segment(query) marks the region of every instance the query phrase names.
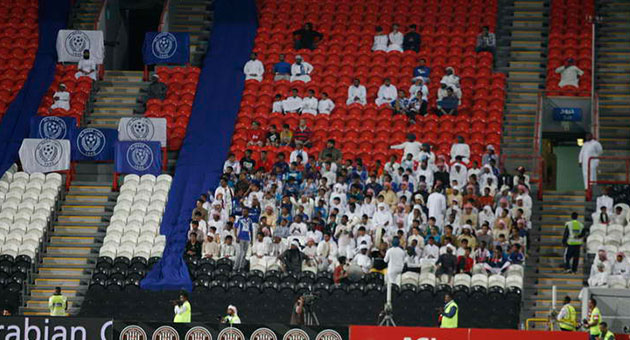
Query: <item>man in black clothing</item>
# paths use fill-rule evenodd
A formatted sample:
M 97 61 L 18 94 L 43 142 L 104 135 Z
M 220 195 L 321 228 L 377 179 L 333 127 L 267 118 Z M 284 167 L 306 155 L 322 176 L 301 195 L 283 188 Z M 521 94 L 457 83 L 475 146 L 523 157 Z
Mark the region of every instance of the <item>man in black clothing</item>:
M 446 253 L 440 255 L 436 263 L 437 268 L 436 273 L 436 278 L 443 274 L 449 275 L 449 281 L 451 276 L 455 273 L 457 258 L 453 254 L 453 250 L 450 246 L 446 248 Z
M 404 35 L 403 44 L 403 51 L 411 50 L 419 53 L 421 42 L 421 37 L 417 30 L 417 25 L 413 24 L 409 26 L 409 31 Z
M 323 34 L 312 29 L 312 23 L 306 23 L 302 29 L 297 30 L 293 32 L 293 36 L 295 41 L 295 45 L 294 46 L 296 50 L 303 49 L 307 49 L 314 50 L 316 47 L 318 42 L 323 38 Z
M 159 77 L 157 74 L 153 74 L 151 78 L 151 82 L 149 86 L 147 92 L 148 90 L 147 100 L 152 99 L 158 99 L 163 100 L 166 98 L 166 94 L 168 89 L 167 85 L 164 83 L 159 81 Z
M 186 255 L 190 257 L 199 259 L 201 255 L 201 242 L 198 242 L 197 238 L 197 234 L 195 232 L 191 232 L 193 233 L 190 233 L 188 242 L 186 244 L 185 251 Z
M 307 258 L 301 251 L 299 247 L 299 241 L 294 239 L 291 243 L 290 249 L 286 250 L 280 257 L 280 259 L 285 266 L 287 272 L 297 273 L 301 273 L 302 262 Z

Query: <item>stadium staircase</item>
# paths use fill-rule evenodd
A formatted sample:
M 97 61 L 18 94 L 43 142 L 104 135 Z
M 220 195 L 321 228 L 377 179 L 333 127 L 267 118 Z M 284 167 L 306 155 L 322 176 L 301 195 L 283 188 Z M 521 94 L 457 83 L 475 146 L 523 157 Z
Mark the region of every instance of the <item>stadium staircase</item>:
M 86 118 L 87 126 L 97 128 L 117 128 L 120 118 L 127 117 L 132 117 L 137 113 L 142 113 L 142 105 L 137 101 L 142 89 L 147 89 L 148 83 L 143 81 L 143 76 L 142 71 L 115 71 L 107 70 L 102 81 L 98 81 L 98 89 L 93 96 L 91 104 L 91 112 L 88 112 Z
M 191 64 L 195 66 L 199 66 L 207 50 L 210 31 L 212 24 L 212 11 L 210 7 L 212 0 L 180 0 L 173 3 L 171 10 L 169 24 L 169 31 L 178 32 L 188 32 L 190 36 L 190 44 Z
M 598 15 L 602 17 L 602 22 L 597 32 L 596 63 L 596 86 L 600 99 L 599 138 L 604 150 L 604 156 L 630 156 L 630 126 L 627 122 L 630 118 L 630 0 L 619 0 L 617 1 L 596 1 Z M 623 165 L 616 162 L 599 167 L 600 178 L 611 180 L 622 180 L 626 177 Z
M 541 205 L 537 208 L 535 200 L 532 218 L 533 227 L 530 233 L 530 237 L 524 287 L 524 304 L 521 314 L 521 322 L 525 322 L 529 318 L 546 318 L 552 306 L 552 285 L 557 286 L 558 310 L 564 296 L 570 296 L 576 309 L 580 310 L 580 302 L 577 297 L 582 287 L 584 262 L 580 261 L 577 275 L 564 273 L 564 262 L 563 258 L 564 248 L 561 243 L 565 224 L 570 218 L 571 212 L 576 211 L 582 218 L 585 211 L 585 200 L 583 191 L 560 192 L 554 191 L 545 191 Z
M 547 19 L 549 10 L 548 1 L 544 0 L 533 1 L 501 0 L 499 4 L 499 25 L 500 29 L 498 39 L 498 71 L 507 73 L 507 95 L 503 134 L 502 153 L 506 155 L 525 154 L 530 154 L 533 146 L 534 129 L 538 94 L 544 86 L 544 81 L 546 58 L 545 53 L 547 38 Z M 511 159 L 507 157 L 505 166 L 508 170 L 512 170 L 517 166 L 523 164 L 523 159 Z
M 27 293 L 24 298 L 25 304 L 20 311 L 25 315 L 48 315 L 48 299 L 56 286 L 60 286 L 69 301 L 69 312 L 72 316 L 77 313 L 84 298 L 98 255 L 107 224 L 112 214 L 112 209 L 115 204 L 118 193 L 112 191 L 112 182 L 113 164 L 101 164 L 79 163 L 76 169 L 76 175 L 60 203 L 55 214 L 56 219 L 52 224 L 52 229 L 44 243 L 44 250 L 37 272 L 34 276 L 34 282 L 27 287 Z
M 81 0 L 75 2 L 72 9 L 71 20 L 70 18 L 71 23 L 70 27 L 80 30 L 94 30 L 94 25 L 98 18 L 100 10 L 102 6 L 104 0 Z

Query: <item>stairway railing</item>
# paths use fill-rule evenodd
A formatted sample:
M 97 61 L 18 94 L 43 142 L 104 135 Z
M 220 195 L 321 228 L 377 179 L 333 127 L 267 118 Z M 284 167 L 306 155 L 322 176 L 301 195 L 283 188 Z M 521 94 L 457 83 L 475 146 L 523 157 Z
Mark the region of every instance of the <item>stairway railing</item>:
M 630 184 L 630 157 L 610 156 L 600 156 L 598 157 L 591 157 L 588 159 L 587 178 L 588 178 L 587 183 L 586 197 L 588 201 L 592 200 L 592 190 L 594 185 L 599 184 Z M 625 180 L 603 180 L 599 179 L 591 180 L 591 165 L 594 160 L 608 160 L 614 162 L 618 165 L 621 164 L 625 164 Z

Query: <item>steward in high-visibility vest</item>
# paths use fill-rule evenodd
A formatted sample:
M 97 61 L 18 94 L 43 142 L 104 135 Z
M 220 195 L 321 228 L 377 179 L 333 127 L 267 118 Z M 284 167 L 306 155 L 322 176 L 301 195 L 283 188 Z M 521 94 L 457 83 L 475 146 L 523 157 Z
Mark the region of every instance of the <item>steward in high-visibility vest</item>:
M 61 294 L 61 287 L 56 287 L 53 295 L 49 299 L 48 304 L 50 312 L 50 316 L 66 316 L 67 304 L 67 298 Z
M 601 322 L 599 326 L 600 332 L 599 340 L 615 340 L 615 335 L 609 329 L 608 331 L 607 323 L 605 322 Z
M 188 299 L 188 295 L 185 291 L 181 291 L 179 298 L 179 302 L 175 302 L 174 311 L 175 314 L 173 322 L 176 323 L 191 323 L 191 305 Z
M 569 221 L 565 223 L 565 227 L 567 228 L 568 232 L 567 245 L 583 245 L 583 231 L 584 227 L 582 223 L 578 221 L 576 215 L 576 218 Z
M 580 250 L 583 244 L 584 232 L 584 227 L 582 223 L 578 221 L 578 213 L 574 211 L 571 215 L 571 221 L 568 221 L 565 225 L 562 243 L 566 247 L 565 256 L 565 271 L 568 273 L 577 273 L 580 255 Z
M 226 323 L 230 325 L 230 326 L 234 324 L 240 324 L 241 322 L 240 318 L 238 315 L 237 308 L 233 305 L 229 305 L 227 309 L 227 315 L 222 319 L 222 323 Z
M 599 309 L 598 309 L 596 300 L 594 298 L 590 298 L 588 303 L 589 313 L 587 318 L 583 321 L 584 327 L 588 329 L 590 335 L 590 339 L 595 339 L 600 336 L 600 325 L 602 317 Z
M 564 331 L 575 331 L 577 324 L 577 316 L 575 308 L 571 304 L 571 300 L 569 296 L 566 296 L 564 300 L 564 305 L 559 313 L 557 318 L 560 329 Z
M 449 293 L 445 294 L 445 306 L 443 311 L 441 314 L 441 321 L 440 328 L 458 328 L 458 306 Z

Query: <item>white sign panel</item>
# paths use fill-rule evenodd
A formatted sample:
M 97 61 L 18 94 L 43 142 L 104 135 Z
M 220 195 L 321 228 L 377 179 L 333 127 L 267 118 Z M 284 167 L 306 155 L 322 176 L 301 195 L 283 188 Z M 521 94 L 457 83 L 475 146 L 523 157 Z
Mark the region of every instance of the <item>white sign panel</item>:
M 67 170 L 70 168 L 71 155 L 70 140 L 40 139 L 24 139 L 19 150 L 19 155 L 22 166 L 25 172 L 30 173 L 40 172 L 44 173 Z
M 167 122 L 165 118 L 126 117 L 120 119 L 118 130 L 118 139 L 121 141 L 159 141 L 162 147 L 167 147 Z
M 90 50 L 90 58 L 96 62 L 96 64 L 102 64 L 104 57 L 104 43 L 103 32 L 99 30 L 60 30 L 57 37 L 56 46 L 59 62 L 77 62 L 82 59 L 84 50 Z

